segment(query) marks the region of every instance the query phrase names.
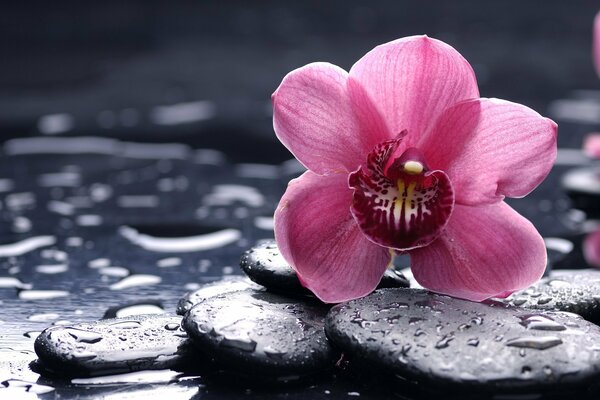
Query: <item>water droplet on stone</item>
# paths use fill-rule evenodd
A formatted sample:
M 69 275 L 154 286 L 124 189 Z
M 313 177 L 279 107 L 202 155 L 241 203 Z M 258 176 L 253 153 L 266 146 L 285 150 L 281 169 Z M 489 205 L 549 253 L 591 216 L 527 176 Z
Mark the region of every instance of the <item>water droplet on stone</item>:
M 554 336 L 533 336 L 529 337 L 524 337 L 511 339 L 506 342 L 506 345 L 512 347 L 527 348 L 539 350 L 543 350 L 551 348 L 562 344 L 562 340 L 558 337 Z

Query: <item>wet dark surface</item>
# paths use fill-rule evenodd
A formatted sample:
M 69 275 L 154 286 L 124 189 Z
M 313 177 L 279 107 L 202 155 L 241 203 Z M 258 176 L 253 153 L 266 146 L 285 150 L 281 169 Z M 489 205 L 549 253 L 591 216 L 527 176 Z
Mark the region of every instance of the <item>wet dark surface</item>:
M 272 131 L 269 97 L 285 73 L 310 61 L 326 60 L 347 68 L 374 45 L 403 36 L 425 33 L 453 44 L 474 66 L 483 96 L 498 97 L 525 103 L 559 122 L 559 161 L 548 179 L 527 198 L 509 202 L 533 222 L 545 238 L 566 238 L 573 246 L 554 240 L 547 241 L 552 265 L 564 268 L 584 268 L 580 247 L 583 234 L 595 226 L 581 211 L 571 209 L 571 202 L 561 187 L 561 175 L 572 168 L 592 165 L 578 150 L 584 134 L 600 128 L 600 83 L 590 63 L 591 23 L 597 5 L 587 1 L 566 6 L 563 1 L 546 1 L 543 6 L 515 0 L 485 4 L 472 0 L 458 4 L 427 1 L 409 7 L 408 2 L 384 2 L 377 7 L 358 2 L 309 3 L 288 7 L 273 1 L 255 7 L 239 1 L 221 5 L 187 1 L 177 8 L 166 2 L 103 2 L 91 6 L 69 1 L 64 8 L 51 4 L 34 9 L 16 3 L 0 14 L 0 46 L 4 55 L 0 68 L 0 300 L 0 398 L 144 398 L 151 396 L 174 399 L 340 399 L 419 398 L 425 396 L 411 386 L 385 380 L 342 360 L 334 371 L 305 382 L 279 384 L 244 381 L 218 371 L 161 371 L 78 380 L 39 374 L 33 350 L 34 338 L 46 327 L 152 312 L 175 313 L 177 302 L 185 293 L 226 276 L 242 274 L 238 265 L 241 254 L 261 239 L 272 238 L 272 214 L 288 180 L 303 171 L 276 140 Z M 578 395 L 586 394 L 586 388 L 577 388 Z

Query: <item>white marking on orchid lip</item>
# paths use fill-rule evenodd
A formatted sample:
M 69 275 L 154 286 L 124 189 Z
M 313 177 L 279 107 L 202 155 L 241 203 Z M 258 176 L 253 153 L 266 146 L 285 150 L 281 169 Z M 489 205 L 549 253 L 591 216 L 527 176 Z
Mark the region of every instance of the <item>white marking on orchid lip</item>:
M 219 248 L 235 242 L 241 238 L 241 231 L 234 229 L 226 229 L 208 234 L 186 237 L 155 237 L 139 233 L 138 231 L 130 227 L 124 226 L 119 229 L 119 233 L 125 238 L 147 250 L 158 252 L 190 252 L 207 250 Z
M 403 168 L 405 172 L 411 175 L 416 175 L 422 173 L 424 169 L 424 167 L 422 163 L 417 161 L 412 161 L 412 160 L 404 163 Z
M 22 255 L 42 247 L 53 245 L 56 243 L 56 238 L 52 236 L 37 236 L 20 241 L 12 244 L 0 245 L 0 257 L 14 257 Z

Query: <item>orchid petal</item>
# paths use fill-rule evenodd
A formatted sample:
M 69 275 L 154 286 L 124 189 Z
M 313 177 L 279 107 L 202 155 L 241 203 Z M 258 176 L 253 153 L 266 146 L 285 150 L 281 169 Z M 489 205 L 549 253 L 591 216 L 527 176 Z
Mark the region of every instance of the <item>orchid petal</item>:
M 600 133 L 596 132 L 588 134 L 584 139 L 583 148 L 584 153 L 589 157 L 596 159 L 600 159 Z
M 586 262 L 590 265 L 596 267 L 600 267 L 600 230 L 597 230 L 586 237 L 583 244 L 583 251 Z
M 496 99 L 475 99 L 462 102 L 445 111 L 430 134 L 422 138 L 418 146 L 424 153 L 431 168 L 444 170 L 449 176 L 455 188 L 456 202 L 460 204 L 475 205 L 500 201 L 505 197 L 522 197 L 532 191 L 548 174 L 556 158 L 557 148 L 557 124 L 522 105 Z
M 542 238 L 531 223 L 503 202 L 480 206 L 470 206 L 456 205 L 445 231 L 438 239 L 428 246 L 411 251 L 411 268 L 415 278 L 422 286 L 435 292 L 474 301 L 480 301 L 498 295 L 528 287 L 542 276 L 546 265 L 546 249 Z
M 356 224 L 350 212 L 352 192 L 347 186 L 347 174 L 333 174 L 322 177 L 308 170 L 300 177 L 291 181 L 275 213 L 275 237 L 282 254 L 286 260 L 296 271 L 302 283 L 324 302 L 335 303 L 365 296 L 375 289 L 390 262 L 391 256 L 388 250 L 372 243 L 366 239 Z
M 350 172 L 354 170 L 363 162 L 369 150 L 388 135 L 384 124 L 367 97 L 355 91 L 350 95 L 348 87 L 347 72 L 336 66 L 326 63 L 312 63 L 288 73 L 272 96 L 274 112 L 273 121 L 276 135 L 301 163 L 317 174 L 324 174 L 342 171 Z M 357 105 L 361 105 L 361 112 L 357 115 L 356 110 Z
M 452 47 L 438 40 L 422 36 L 414 36 L 393 41 L 376 47 L 357 62 L 350 70 L 350 82 L 355 81 L 364 88 L 387 121 L 387 126 L 394 135 L 404 130 L 408 131 L 407 146 L 412 146 L 417 139 L 431 129 L 437 118 L 445 109 L 462 100 L 480 97 L 474 72 L 468 62 Z

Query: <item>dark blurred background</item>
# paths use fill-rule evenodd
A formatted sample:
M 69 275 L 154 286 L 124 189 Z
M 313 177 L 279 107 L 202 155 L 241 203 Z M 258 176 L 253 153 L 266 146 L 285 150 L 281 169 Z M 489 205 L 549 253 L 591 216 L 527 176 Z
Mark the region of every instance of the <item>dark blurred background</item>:
M 546 115 L 548 104 L 575 89 L 600 89 L 591 60 L 592 20 L 600 4 L 596 1 L 526 1 L 520 0 L 484 1 L 309 1 L 297 2 L 275 1 L 105 1 L 99 2 L 66 1 L 14 2 L 2 6 L 0 17 L 0 139 L 41 135 L 99 135 L 139 141 L 183 142 L 193 146 L 223 150 L 235 161 L 278 162 L 290 157 L 281 146 L 276 145 L 271 126 L 270 95 L 288 71 L 313 61 L 330 61 L 346 69 L 375 45 L 404 36 L 424 33 L 450 43 L 470 61 L 477 74 L 482 95 L 521 102 Z

